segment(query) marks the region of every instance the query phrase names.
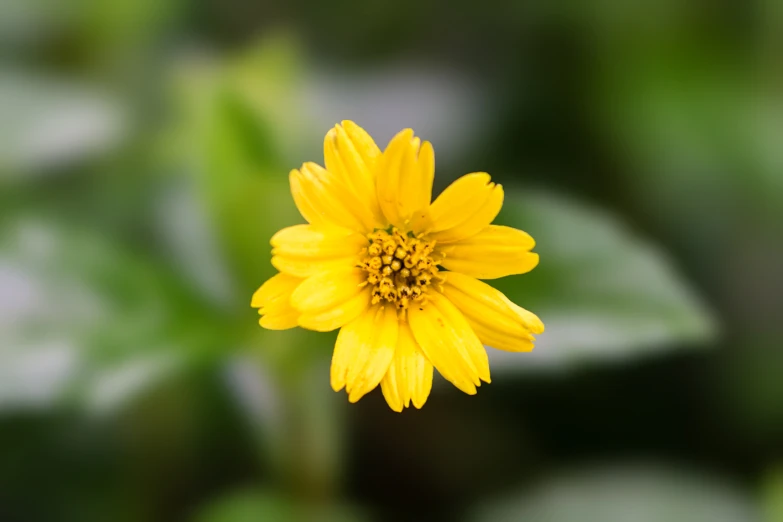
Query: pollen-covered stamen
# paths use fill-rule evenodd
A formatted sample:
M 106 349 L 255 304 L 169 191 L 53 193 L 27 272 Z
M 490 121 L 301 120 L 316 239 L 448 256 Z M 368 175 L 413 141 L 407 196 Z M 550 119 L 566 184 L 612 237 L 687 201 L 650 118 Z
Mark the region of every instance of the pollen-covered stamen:
M 393 304 L 400 310 L 406 310 L 409 305 L 414 302 L 421 304 L 426 303 L 428 286 L 434 281 L 440 282 L 437 265 L 442 259 L 442 255 L 434 253 L 435 241 L 429 241 L 421 237 L 413 237 L 402 233 L 393 227 L 391 231 L 379 230 L 367 235 L 370 243 L 359 266 L 367 272 L 367 283 L 372 287 L 372 303 L 377 304 L 385 301 Z

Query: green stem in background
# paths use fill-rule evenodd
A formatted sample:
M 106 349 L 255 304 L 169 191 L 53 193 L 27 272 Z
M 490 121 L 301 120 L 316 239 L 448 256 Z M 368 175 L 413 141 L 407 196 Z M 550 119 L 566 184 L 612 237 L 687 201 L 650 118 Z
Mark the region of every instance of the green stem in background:
M 288 403 L 286 410 L 289 414 L 286 426 L 288 436 L 285 441 L 288 460 L 286 479 L 286 486 L 296 497 L 307 499 L 308 503 L 317 504 L 331 503 L 337 497 L 342 476 L 343 405 L 339 400 L 344 398 L 336 394 L 328 387 L 328 360 L 319 357 L 302 367 L 300 372 L 291 380 L 289 392 L 286 396 Z
M 294 333 L 289 331 L 286 339 L 275 332 L 264 332 L 260 346 L 255 352 L 254 371 L 261 386 L 245 391 L 257 395 L 246 402 L 258 405 L 257 430 L 259 441 L 260 460 L 270 463 L 273 469 L 274 479 L 281 489 L 299 501 L 320 505 L 332 503 L 338 494 L 342 475 L 342 454 L 344 398 L 333 392 L 329 386 L 329 351 L 325 349 L 332 337 L 302 331 Z

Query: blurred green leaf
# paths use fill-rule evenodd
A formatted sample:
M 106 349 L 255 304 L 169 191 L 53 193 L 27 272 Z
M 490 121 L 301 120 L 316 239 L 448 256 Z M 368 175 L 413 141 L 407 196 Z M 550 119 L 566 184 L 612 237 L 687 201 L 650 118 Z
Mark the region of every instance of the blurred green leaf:
M 196 522 L 245 522 L 267 520 L 278 520 L 283 522 L 296 520 L 294 505 L 282 498 L 273 494 L 249 492 L 245 493 L 238 493 L 219 501 L 205 509 L 195 518 Z
M 105 152 L 118 145 L 125 133 L 126 123 L 122 108 L 117 100 L 95 88 L 55 78 L 6 70 L 0 72 L 0 113 L 4 115 L 0 123 L 0 177 L 15 177 L 51 171 L 53 167 L 62 169 L 75 163 Z
M 272 492 L 258 491 L 246 491 L 235 493 L 217 501 L 203 509 L 195 518 L 195 522 L 256 522 L 260 521 L 299 522 L 358 522 L 366 519 L 355 510 L 343 506 L 321 505 L 307 506 L 299 500 L 295 500 Z
M 248 304 L 247 288 L 240 288 L 229 268 L 225 253 L 214 223 L 196 189 L 196 184 L 188 180 L 178 180 L 157 193 L 154 207 L 155 225 L 160 236 L 161 249 L 175 268 L 195 292 L 199 293 L 207 300 L 227 309 L 237 309 Z
M 759 514 L 750 499 L 741 491 L 715 478 L 674 470 L 650 467 L 622 467 L 591 469 L 557 476 L 529 490 L 484 505 L 469 519 L 476 522 L 500 522 L 524 520 L 534 522 L 760 522 Z
M 498 222 L 528 231 L 538 243 L 535 250 L 540 256 L 540 264 L 531 273 L 497 280 L 497 286 L 519 305 L 539 315 L 546 325 L 546 331 L 538 337 L 537 348 L 531 353 L 523 356 L 491 350 L 498 371 L 546 367 L 559 367 L 583 361 L 624 359 L 684 343 L 695 344 L 705 341 L 715 332 L 712 320 L 686 283 L 678 276 L 668 260 L 661 252 L 639 238 L 610 215 L 561 197 L 543 193 L 521 194 L 510 190 Z
M 764 506 L 763 504 L 764 513 L 763 522 L 779 522 L 783 520 L 783 468 L 777 467 L 772 470 L 766 478 L 764 486 Z
M 53 0 L 4 0 L 2 4 L 2 17 L 0 17 L 0 44 L 21 47 L 44 39 L 59 25 L 59 21 L 68 10 L 67 4 Z
M 209 354 L 219 342 L 230 343 L 230 330 L 223 327 L 223 320 L 179 284 L 177 276 L 123 248 L 118 243 L 91 232 L 30 215 L 21 214 L 6 218 L 0 225 L 4 242 L 0 245 L 0 277 L 3 281 L 1 358 L 3 371 L 9 373 L 2 380 L 0 403 L 9 408 L 54 405 L 73 400 L 90 409 L 111 410 L 187 361 Z
M 709 47 L 702 51 L 697 47 L 673 55 L 664 48 L 648 54 L 637 54 L 616 62 L 597 80 L 600 87 L 593 90 L 598 97 L 593 104 L 599 124 L 604 126 L 610 140 L 639 169 L 629 170 L 624 182 L 636 193 L 641 204 L 653 204 L 657 210 L 655 217 L 676 229 L 685 218 L 701 221 L 720 218 L 704 208 L 736 209 L 751 214 L 772 210 L 779 216 L 783 182 L 780 172 L 783 167 L 783 139 L 779 124 L 783 109 L 783 100 L 769 71 L 756 71 L 747 64 L 734 63 L 730 56 Z M 693 193 L 698 194 L 701 205 L 693 205 Z
M 68 44 L 71 52 L 77 51 L 89 55 L 86 61 L 99 56 L 114 62 L 114 67 L 124 61 L 127 66 L 133 52 L 153 44 L 153 36 L 163 28 L 181 4 L 178 0 L 163 2 L 152 0 L 116 0 L 108 3 L 97 0 L 74 0 L 70 2 L 62 2 L 55 0 L 3 0 L 0 21 L 0 44 L 9 44 L 23 50 L 33 49 L 47 45 Z
M 116 0 L 108 3 L 98 0 L 76 0 L 71 3 L 73 30 L 78 32 L 79 38 L 84 40 L 84 45 L 92 47 L 91 52 L 97 54 L 106 54 L 115 61 L 130 58 L 129 52 L 153 44 L 152 37 L 163 28 L 182 3 L 178 0 L 163 2 L 152 0 Z
M 197 197 L 205 207 L 226 255 L 231 271 L 247 292 L 248 300 L 254 289 L 273 272 L 269 259 L 269 239 L 280 228 L 300 222 L 288 188 L 288 173 L 292 165 L 284 158 L 296 139 L 298 118 L 292 94 L 298 80 L 296 47 L 289 39 L 281 38 L 264 41 L 234 61 L 224 63 L 198 59 L 185 64 L 176 77 L 173 94 L 179 109 L 179 120 L 162 141 L 162 151 L 174 167 L 188 173 L 193 181 Z

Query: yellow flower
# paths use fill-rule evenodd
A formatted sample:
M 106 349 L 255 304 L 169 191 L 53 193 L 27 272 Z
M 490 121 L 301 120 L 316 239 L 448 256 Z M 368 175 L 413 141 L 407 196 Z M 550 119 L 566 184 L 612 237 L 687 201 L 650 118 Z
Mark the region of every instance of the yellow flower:
M 473 173 L 461 177 L 431 203 L 434 170 L 434 150 L 429 142 L 421 142 L 409 128 L 393 137 L 383 154 L 363 128 L 348 120 L 328 131 L 324 142 L 325 168 L 311 162 L 290 173 L 291 190 L 295 203 L 307 223 L 284 228 L 272 237 L 272 264 L 280 271 L 253 294 L 251 305 L 259 309 L 261 327 L 278 330 L 296 327 L 325 332 L 340 329 L 332 358 L 331 384 L 335 392 L 345 388 L 352 403 L 380 385 L 390 407 L 397 412 L 411 404 L 420 409 L 430 394 L 434 366 L 442 376 L 467 394 L 475 394 L 482 381 L 491 382 L 485 345 L 513 352 L 531 351 L 535 335 L 545 330 L 538 316 L 512 303 L 505 295 L 478 279 L 492 279 L 531 271 L 538 263 L 534 240 L 524 231 L 491 224 L 501 209 L 504 194 L 501 186 L 491 182 L 488 173 Z

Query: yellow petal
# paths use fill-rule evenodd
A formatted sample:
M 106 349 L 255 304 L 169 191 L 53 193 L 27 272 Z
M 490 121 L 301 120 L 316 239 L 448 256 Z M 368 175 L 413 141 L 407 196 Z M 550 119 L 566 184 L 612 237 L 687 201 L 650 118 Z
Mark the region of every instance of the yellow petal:
M 349 402 L 355 402 L 378 385 L 386 373 L 394 355 L 398 334 L 398 322 L 396 310 L 390 306 L 376 306 L 367 310 L 353 321 L 342 328 L 338 336 L 332 361 L 331 374 L 331 385 L 337 392 L 344 387 L 349 394 Z
M 433 374 L 433 367 L 421 350 L 415 340 L 408 324 L 403 322 L 400 326 L 398 341 L 396 351 L 388 370 L 381 383 L 382 392 L 389 406 L 395 411 L 400 412 L 405 407 L 409 407 L 411 400 L 416 408 L 421 408 L 427 400 L 431 390 Z
M 295 225 L 281 230 L 272 237 L 270 244 L 282 255 L 308 257 L 329 258 L 356 255 L 369 244 L 365 236 L 346 229 L 322 228 L 311 225 Z
M 414 193 L 412 212 L 416 212 L 428 208 L 431 202 L 435 170 L 435 160 L 433 147 L 430 142 L 423 142 L 419 151 L 418 162 L 418 173 L 419 177 L 418 181 L 413 188 L 416 189 Z
M 367 211 L 371 213 L 379 223 L 384 221 L 377 199 L 375 181 L 375 164 L 381 153 L 374 141 L 361 127 L 350 121 L 343 121 L 341 125 L 337 125 L 327 133 L 324 142 L 324 152 L 326 168 L 341 179 L 354 193 L 358 201 L 367 207 Z
M 370 307 L 353 320 L 341 328 L 336 341 L 332 357 L 330 372 L 330 382 L 334 391 L 340 391 L 346 386 L 349 369 L 357 358 L 362 345 L 368 336 L 371 340 L 375 316 L 377 311 L 376 307 Z
M 507 226 L 490 225 L 475 235 L 449 244 L 440 251 L 445 254 L 445 259 L 441 264 L 450 271 L 463 273 L 479 279 L 492 279 L 529 272 L 538 264 L 539 258 L 538 254 L 529 252 L 535 245 L 533 238 L 525 232 Z
M 355 266 L 358 257 L 362 249 L 369 243 L 365 236 L 346 229 L 332 227 L 326 228 L 313 225 L 297 225 L 283 229 L 272 237 L 273 253 L 272 264 L 280 271 L 298 277 L 305 278 L 320 272 Z
M 432 186 L 434 177 L 434 152 L 429 142 L 420 143 L 419 138 L 413 138 L 404 157 L 399 175 L 399 189 L 400 198 L 398 202 L 400 210 L 400 216 L 405 223 L 409 222 L 414 214 L 427 208 L 431 201 Z
M 294 328 L 299 326 L 299 321 L 300 313 L 296 310 L 292 308 L 289 308 L 288 312 L 264 315 L 259 319 L 260 326 L 269 330 L 284 330 Z
M 518 336 L 514 336 L 503 330 L 470 321 L 471 326 L 476 334 L 484 345 L 488 347 L 504 351 L 513 352 L 531 352 L 534 348 L 534 340 Z
M 372 138 L 365 130 L 354 122 L 349 120 L 342 120 L 342 127 L 359 154 L 367 164 L 371 166 L 372 162 L 381 156 L 381 151 Z
M 293 170 L 290 174 L 291 189 L 295 202 L 303 217 L 311 224 L 325 226 L 336 226 L 364 233 L 372 230 L 377 226 L 377 222 L 369 210 L 344 183 L 341 179 L 314 163 L 305 163 L 300 170 Z
M 356 256 L 333 259 L 313 259 L 287 256 L 273 255 L 271 262 L 276 269 L 283 273 L 302 278 L 307 278 L 320 273 L 333 271 L 350 268 L 356 266 Z M 272 254 L 276 254 L 275 249 Z
M 370 307 L 371 295 L 371 288 L 365 287 L 360 293 L 351 298 L 346 301 L 327 309 L 302 313 L 298 319 L 299 326 L 311 330 L 323 332 L 331 331 L 341 327 L 347 324 L 355 319 Z
M 270 302 L 284 295 L 290 296 L 291 293 L 303 279 L 290 276 L 282 273 L 278 273 L 267 281 L 253 293 L 250 305 L 254 308 L 259 308 L 264 306 Z
M 376 172 L 376 193 L 382 211 L 388 221 L 398 227 L 402 225 L 400 214 L 399 201 L 401 197 L 400 190 L 400 172 L 406 153 L 410 147 L 410 143 L 413 138 L 413 130 L 405 129 L 396 135 L 388 144 L 379 162 Z
M 513 351 L 529 351 L 533 349 L 534 333 L 543 332 L 543 325 L 535 315 L 515 305 L 501 292 L 486 284 L 471 277 L 453 272 L 448 272 L 443 287 L 443 293 L 462 313 L 483 344 L 502 350 Z
M 401 412 L 404 407 L 404 400 L 402 395 L 400 371 L 395 367 L 400 363 L 397 363 L 397 353 L 395 353 L 395 357 L 392 361 L 388 370 L 381 382 L 382 393 L 387 403 L 392 410 L 396 412 Z
M 290 305 L 290 297 L 294 289 L 301 283 L 302 279 L 283 274 L 277 274 L 264 283 L 254 294 L 251 301 L 251 306 L 258 308 L 261 315 L 259 323 L 262 327 L 273 330 L 280 330 L 292 328 L 297 326 L 300 313 Z
M 503 297 L 511 308 L 513 310 L 517 313 L 533 334 L 542 334 L 545 330 L 545 326 L 538 316 L 510 301 L 504 294 Z
M 361 292 L 367 275 L 359 268 L 350 268 L 319 273 L 304 280 L 291 295 L 291 304 L 300 311 L 311 313 L 331 309 L 349 300 Z
M 375 336 L 372 345 L 364 344 L 355 363 L 349 368 L 346 386 L 349 396 L 349 401 L 355 403 L 368 393 L 377 387 L 386 373 L 393 357 L 397 343 L 398 333 L 398 322 L 396 309 L 391 306 L 386 306 L 379 311 L 374 319 L 373 332 Z
M 430 207 L 428 213 L 430 237 L 441 243 L 449 243 L 475 235 L 490 224 L 500 211 L 503 201 L 503 191 L 502 187 L 491 182 L 488 173 L 474 173 L 463 176 L 450 185 L 433 203 Z
M 310 224 L 324 226 L 332 226 L 318 210 L 313 205 L 308 198 L 304 189 L 302 176 L 299 170 L 294 169 L 289 172 L 289 179 L 290 189 L 296 206 L 303 218 Z
M 383 213 L 389 222 L 406 230 L 414 215 L 427 208 L 430 203 L 434 173 L 434 155 L 431 144 L 426 142 L 422 145 L 420 139 L 413 136 L 413 131 L 408 128 L 399 133 L 391 140 L 379 162 L 376 172 L 378 200 Z
M 330 331 L 340 327 L 351 321 L 369 307 L 371 289 L 365 285 L 365 274 L 359 269 L 351 268 L 319 273 L 304 280 L 291 295 L 290 302 L 292 306 L 301 312 L 298 323 L 302 327 L 318 331 Z
M 457 308 L 447 298 L 431 290 L 429 294 L 429 302 L 423 306 L 414 306 L 408 309 L 408 320 L 415 339 L 424 353 L 434 366 L 442 375 L 465 393 L 475 394 L 475 386 L 480 385 L 480 380 L 490 382 L 488 359 L 486 352 L 478 338 Z

